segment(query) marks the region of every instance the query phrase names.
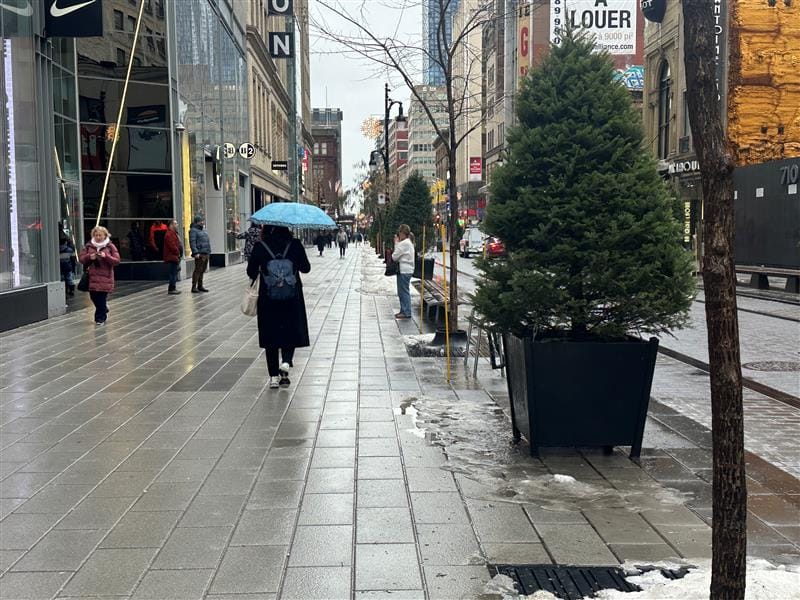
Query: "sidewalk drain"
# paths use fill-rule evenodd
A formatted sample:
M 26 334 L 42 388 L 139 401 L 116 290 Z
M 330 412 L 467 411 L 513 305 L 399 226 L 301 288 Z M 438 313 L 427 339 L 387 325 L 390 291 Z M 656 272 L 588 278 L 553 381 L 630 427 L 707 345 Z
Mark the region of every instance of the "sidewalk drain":
M 742 364 L 743 368 L 751 370 L 773 372 L 789 372 L 800 371 L 800 362 L 790 361 L 764 361 L 760 362 L 753 362 Z
M 608 589 L 624 592 L 633 592 L 642 591 L 639 587 L 628 582 L 625 578 L 625 571 L 617 567 L 607 567 L 535 565 L 490 565 L 489 569 L 492 574 L 502 574 L 512 578 L 521 596 L 531 595 L 540 590 L 544 590 L 564 600 L 579 600 L 593 597 L 597 591 Z M 660 569 L 663 576 L 669 579 L 680 579 L 689 571 L 685 568 L 673 569 Z M 637 566 L 640 573 L 654 570 L 657 567 Z

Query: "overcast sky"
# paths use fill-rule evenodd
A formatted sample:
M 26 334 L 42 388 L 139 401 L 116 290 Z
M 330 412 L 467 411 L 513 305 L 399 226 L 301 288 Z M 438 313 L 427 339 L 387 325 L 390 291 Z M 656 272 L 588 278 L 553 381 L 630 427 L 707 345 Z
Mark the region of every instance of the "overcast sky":
M 371 114 L 383 118 L 384 82 L 389 82 L 393 99 L 402 101 L 407 113 L 409 92 L 395 73 L 379 72 L 375 64 L 363 58 L 350 58 L 343 56 L 343 46 L 320 38 L 312 24 L 310 50 L 312 108 L 338 108 L 343 111 L 342 134 L 342 168 L 343 174 L 342 189 L 353 188 L 355 172 L 353 165 L 362 160 L 367 161 L 372 148 L 370 142 L 361 134 L 361 123 Z M 422 10 L 419 1 L 394 0 L 392 8 L 380 0 L 367 0 L 365 5 L 368 11 L 363 22 L 384 37 L 397 37 L 404 40 L 413 39 L 417 46 L 422 35 Z M 357 31 L 354 26 L 343 23 L 319 5 L 317 0 L 310 0 L 311 22 L 323 16 L 330 29 L 356 35 Z M 361 6 L 360 0 L 345 0 L 342 4 L 351 11 Z M 397 114 L 397 107 L 393 107 L 392 116 Z

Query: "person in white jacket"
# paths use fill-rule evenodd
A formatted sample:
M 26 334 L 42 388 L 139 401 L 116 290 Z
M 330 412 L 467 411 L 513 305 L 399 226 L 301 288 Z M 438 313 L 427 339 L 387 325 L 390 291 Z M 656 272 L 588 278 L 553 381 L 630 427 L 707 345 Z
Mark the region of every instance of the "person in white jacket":
M 415 248 L 411 239 L 411 232 L 408 224 L 403 224 L 398 227 L 398 232 L 395 236 L 394 250 L 392 254 L 392 259 L 398 263 L 397 284 L 397 291 L 400 304 L 400 310 L 395 316 L 396 319 L 411 319 L 410 285 L 410 281 L 414 271 Z

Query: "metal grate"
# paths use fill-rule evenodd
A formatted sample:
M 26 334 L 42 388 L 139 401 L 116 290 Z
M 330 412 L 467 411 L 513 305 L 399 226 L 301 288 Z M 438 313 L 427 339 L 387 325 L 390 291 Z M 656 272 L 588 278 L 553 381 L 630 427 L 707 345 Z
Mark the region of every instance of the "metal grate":
M 620 568 L 612 567 L 565 567 L 549 565 L 496 565 L 490 567 L 495 573 L 510 576 L 515 583 L 521 595 L 531 595 L 540 590 L 544 590 L 564 600 L 579 600 L 593 597 L 596 592 L 607 589 L 629 592 L 640 591 L 640 588 L 626 581 L 624 572 Z

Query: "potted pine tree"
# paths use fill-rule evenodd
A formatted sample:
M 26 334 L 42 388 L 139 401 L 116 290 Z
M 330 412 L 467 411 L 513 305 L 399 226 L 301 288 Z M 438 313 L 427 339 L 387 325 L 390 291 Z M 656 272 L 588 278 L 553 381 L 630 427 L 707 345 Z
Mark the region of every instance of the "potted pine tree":
M 484 276 L 477 289 L 474 303 L 489 325 L 503 332 L 515 437 L 524 433 L 535 456 L 542 446 L 631 446 L 632 457 L 640 453 L 658 344 L 656 337 L 645 341 L 641 335 L 666 333 L 685 324 L 694 289 L 691 258 L 681 245 L 680 226 L 673 213 L 674 201 L 657 172 L 655 161 L 644 147 L 641 121 L 624 87 L 616 81 L 613 64 L 608 54 L 595 51 L 593 41 L 570 31 L 522 84 L 517 103 L 518 125 L 508 133 L 508 160 L 493 172 L 485 229 L 503 240 L 509 254 L 505 260 L 480 261 Z

